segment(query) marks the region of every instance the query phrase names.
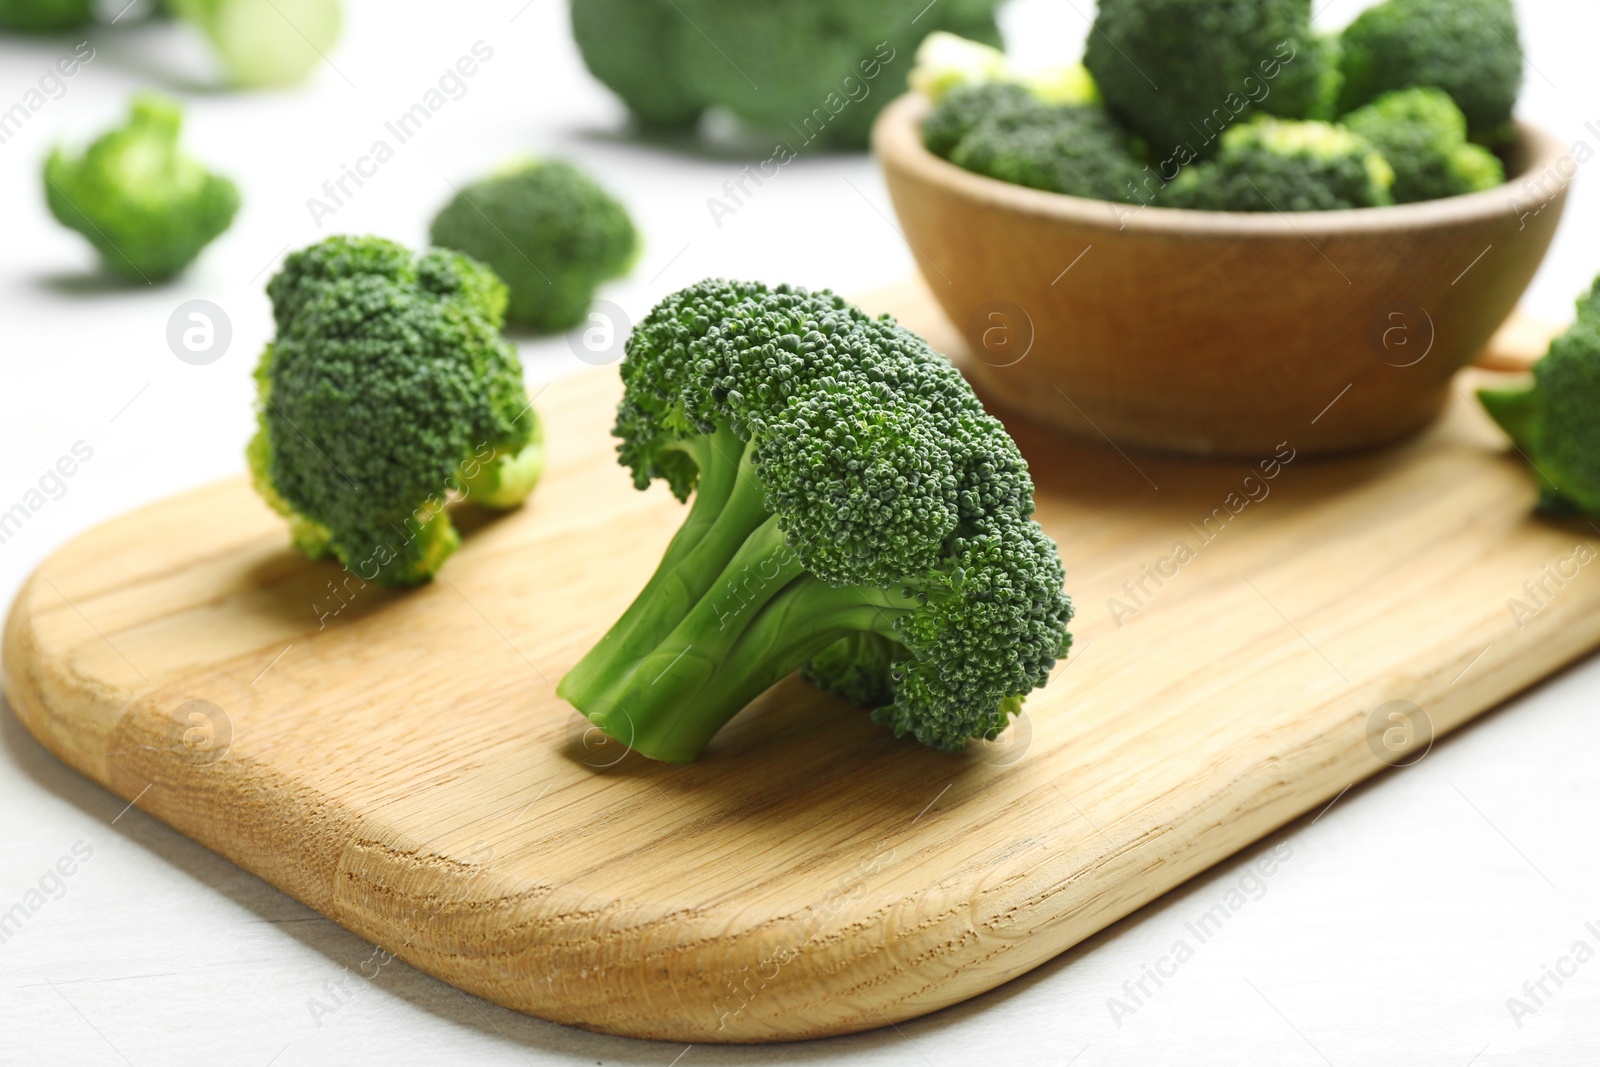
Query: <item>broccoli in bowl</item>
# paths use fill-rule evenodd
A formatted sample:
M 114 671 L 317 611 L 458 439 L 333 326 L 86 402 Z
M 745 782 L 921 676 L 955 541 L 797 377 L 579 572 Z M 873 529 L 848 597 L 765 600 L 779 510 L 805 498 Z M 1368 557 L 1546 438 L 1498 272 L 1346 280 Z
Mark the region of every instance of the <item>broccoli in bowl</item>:
M 967 170 L 1009 182 L 1086 198 L 1151 206 L 1234 212 L 1336 210 L 1425 201 L 1483 191 L 1506 182 L 1505 166 L 1491 148 L 1508 146 L 1516 130 L 1510 118 L 1522 64 L 1509 0 L 1495 0 L 1469 19 L 1467 11 L 1477 0 L 1383 0 L 1339 35 L 1313 32 L 1310 0 L 1102 0 L 1070 100 L 1050 95 L 1047 81 L 1020 76 L 1002 54 L 977 43 L 929 39 L 910 82 L 934 104 L 922 127 L 925 148 Z

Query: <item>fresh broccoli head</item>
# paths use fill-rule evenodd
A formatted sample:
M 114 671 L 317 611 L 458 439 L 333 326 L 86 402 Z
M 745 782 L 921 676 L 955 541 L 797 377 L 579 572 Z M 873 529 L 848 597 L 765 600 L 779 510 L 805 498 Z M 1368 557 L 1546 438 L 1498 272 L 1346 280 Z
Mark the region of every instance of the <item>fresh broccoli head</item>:
M 63 224 L 79 232 L 97 249 L 108 268 L 126 276 L 152 282 L 173 277 L 190 264 L 207 244 L 229 227 L 240 203 L 235 183 L 206 169 L 178 147 L 183 112 L 177 102 L 152 94 L 135 95 L 127 124 L 104 134 L 74 159 L 57 146 L 43 167 L 47 201 L 52 214 Z
M 1258 111 L 1291 118 L 1305 118 L 1316 108 L 1324 79 L 1323 45 L 1311 28 L 1311 0 L 1102 0 L 1086 46 L 1084 61 L 1114 117 L 1148 140 L 1153 151 L 1163 158 L 1183 145 L 1198 158 L 1213 153 L 1220 131 Z
M 1485 408 L 1531 462 L 1541 488 L 1540 510 L 1557 514 L 1579 512 L 1600 518 L 1600 383 L 1600 278 L 1579 303 L 1577 322 L 1553 342 L 1544 358 L 1534 367 L 1534 382 L 1528 387 L 1500 390 L 1483 389 L 1478 394 Z
M 1438 89 L 1416 88 L 1391 92 L 1343 117 L 1342 124 L 1374 145 L 1395 170 L 1393 198 L 1400 203 L 1430 200 L 1484 190 L 1505 182 L 1503 166 L 1490 150 L 1468 142 L 1466 119 L 1449 95 Z
M 174 15 L 195 26 L 211 45 L 229 82 L 240 87 L 265 87 L 291 84 L 303 80 L 326 56 L 338 38 L 342 22 L 339 0 L 164 0 Z
M 95 11 L 95 0 L 0 0 L 0 28 L 27 33 L 44 33 L 68 30 L 85 25 L 93 20 Z
M 945 94 L 924 121 L 922 131 L 925 147 L 967 170 L 1012 183 L 1065 194 L 1109 200 L 1131 201 L 1144 168 L 1135 153 L 1137 142 L 1111 121 L 1102 108 L 1046 104 L 1022 84 L 995 81 L 958 87 Z
M 936 155 L 949 158 L 961 141 L 981 125 L 991 124 L 1010 129 L 1043 121 L 1046 106 L 1024 86 L 1009 82 L 988 82 L 954 88 L 943 95 L 924 120 L 921 129 L 924 145 Z
M 267 286 L 278 331 L 257 368 L 259 428 L 247 451 L 255 486 L 267 502 L 289 519 L 294 544 L 314 559 L 332 553 L 352 574 L 385 586 L 410 586 L 429 580 L 460 542 L 445 507 L 456 496 L 495 508 L 515 507 L 528 496 L 543 469 L 541 425 L 527 398 L 517 352 L 499 333 L 507 293 L 490 270 L 460 254 L 436 249 L 418 257 L 398 244 L 378 238 L 337 236 L 292 254 Z
M 1046 107 L 1036 120 L 1011 123 L 986 119 L 967 134 L 949 155 L 952 162 L 965 169 L 1008 182 L 1059 193 L 1105 200 L 1133 201 L 1145 166 L 1132 154 L 1129 137 L 1112 123 L 1101 108 Z
M 1367 141 L 1343 127 L 1317 121 L 1298 122 L 1263 118 L 1231 129 L 1224 135 L 1218 158 L 1185 168 L 1157 197 L 1159 206 L 1220 211 L 1312 211 L 1381 206 L 1394 203 L 1390 191 L 1395 175 L 1381 154 Z
M 993 738 L 1067 649 L 1070 609 L 1056 546 L 1030 517 L 1034 500 L 1026 463 L 1001 424 L 985 412 L 958 371 L 917 336 L 884 317 L 875 320 L 832 293 L 712 279 L 669 296 L 633 331 L 621 372 L 626 389 L 615 422 L 620 458 L 641 490 L 658 478 L 692 506 L 654 574 L 621 618 L 562 680 L 557 691 L 610 735 L 651 758 L 677 762 L 695 759 L 715 732 L 756 696 L 798 668 L 817 684 L 873 708 L 873 719 L 936 749 L 955 750 L 972 737 Z
M 556 332 L 580 325 L 600 283 L 628 273 L 641 247 L 638 234 L 624 206 L 576 166 L 560 161 L 525 161 L 462 188 L 433 220 L 429 236 L 434 245 L 459 250 L 491 266 L 510 290 L 507 320 L 511 325 L 540 332 Z
M 1000 41 L 993 13 L 1000 0 L 943 0 L 920 13 L 895 0 L 809 0 L 803 3 L 751 3 L 746 0 L 572 0 L 572 27 L 588 69 L 619 95 L 643 124 L 690 127 L 707 108 L 723 107 L 752 126 L 781 136 L 795 147 L 815 141 L 851 146 L 864 144 L 875 116 L 903 84 L 915 47 L 930 32 L 943 30 L 991 44 Z
M 1340 112 L 1353 110 L 1390 91 L 1414 86 L 1435 88 L 1448 92 L 1465 115 L 1471 137 L 1482 142 L 1506 140 L 1522 77 L 1522 63 L 1517 24 L 1511 0 L 1386 0 L 1359 15 L 1342 34 L 1341 67 L 1344 77 L 1340 100 Z

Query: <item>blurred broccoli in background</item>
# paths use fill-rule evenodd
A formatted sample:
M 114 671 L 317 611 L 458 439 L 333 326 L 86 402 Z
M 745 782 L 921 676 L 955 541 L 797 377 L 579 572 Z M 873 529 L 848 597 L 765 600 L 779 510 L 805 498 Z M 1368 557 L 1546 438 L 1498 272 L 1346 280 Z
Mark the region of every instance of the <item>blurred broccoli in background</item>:
M 540 423 L 528 399 L 516 350 L 500 334 L 506 290 L 489 269 L 458 253 L 436 250 L 420 255 L 382 238 L 336 236 L 291 255 L 267 286 L 277 330 L 256 371 L 259 429 L 246 452 L 257 491 L 289 521 L 294 545 L 313 559 L 331 554 L 361 579 L 396 588 L 428 581 L 460 543 L 445 506 L 456 495 L 493 508 L 515 507 L 529 495 L 542 473 L 544 454 Z
M 1264 117 L 1226 131 L 1218 158 L 1185 168 L 1157 197 L 1159 206 L 1220 211 L 1311 211 L 1391 205 L 1394 171 L 1370 142 L 1342 127 L 1319 121 L 1298 122 Z
M 461 189 L 433 220 L 429 237 L 433 244 L 463 252 L 491 266 L 510 290 L 507 320 L 515 326 L 542 332 L 560 331 L 580 325 L 600 283 L 627 273 L 638 256 L 641 240 L 624 206 L 577 167 L 562 161 L 522 161 Z
M 1428 200 L 1474 192 L 1500 185 L 1506 180 L 1503 165 L 1488 149 L 1467 141 L 1467 120 L 1448 94 L 1434 88 L 1414 88 L 1390 93 L 1344 116 L 1341 123 L 1373 144 L 1395 170 L 1393 198 L 1400 203 Z
M 1480 402 L 1532 465 L 1541 487 L 1540 510 L 1554 514 L 1582 513 L 1600 517 L 1600 381 L 1600 278 L 1579 301 L 1576 323 L 1552 343 L 1547 353 L 1535 367 L 1533 384 L 1519 388 L 1479 390 Z
M 13 31 L 47 33 L 75 28 L 93 21 L 95 9 L 94 0 L 0 0 L 0 28 Z
M 180 19 L 197 27 L 213 48 L 229 83 L 242 87 L 261 87 L 291 84 L 302 80 L 325 56 L 339 36 L 342 21 L 339 0 L 163 0 L 166 7 Z
M 571 0 L 573 34 L 591 72 L 619 95 L 642 124 L 659 127 L 689 127 L 710 107 L 723 107 L 754 128 L 784 136 L 794 148 L 814 141 L 847 146 L 864 146 L 874 117 L 903 87 L 914 49 L 931 31 L 944 30 L 994 45 L 1000 41 L 993 13 L 1001 0 L 942 0 L 921 10 L 894 0 L 813 0 L 785 3 L 751 3 L 746 0 Z
M 908 77 L 909 87 L 937 103 L 954 89 L 998 82 L 1016 83 L 1029 90 L 1032 96 L 1045 103 L 1084 106 L 1100 103 L 1099 90 L 1082 63 L 1025 72 L 1015 69 L 1001 50 L 982 42 L 969 40 L 940 30 L 929 35 L 917 49 L 914 66 Z
M 1512 0 L 1386 0 L 1359 15 L 1343 33 L 1340 64 L 1343 77 L 1340 112 L 1353 110 L 1392 90 L 1411 87 L 1433 87 L 1447 92 L 1464 113 L 1472 139 L 1493 144 L 1508 139 L 1512 134 L 1511 117 L 1522 79 L 1522 57 Z
M 59 146 L 50 153 L 43 170 L 47 199 L 52 214 L 65 225 L 81 233 L 97 249 L 108 267 L 122 275 L 151 282 L 172 278 L 190 264 L 208 243 L 228 228 L 240 203 L 235 183 L 206 169 L 178 147 L 183 112 L 177 102 L 149 93 L 134 96 L 127 124 L 100 136 L 80 157 L 70 158 Z
M 1313 112 L 1325 87 L 1326 49 L 1311 28 L 1311 0 L 1100 0 L 1098 13 L 1086 43 L 1084 61 L 1114 117 L 1148 140 L 1154 153 L 1164 157 L 1182 145 L 1201 159 L 1217 150 L 1217 137 L 1234 123 L 1257 112 L 1302 119 Z
M 1008 82 L 991 82 L 958 86 L 942 96 L 924 120 L 921 128 L 924 145 L 936 155 L 949 158 L 961 141 L 980 125 L 989 124 L 1008 128 L 1039 121 L 1046 106 L 1023 86 Z
M 1133 138 L 1115 125 L 1100 108 L 1044 104 L 1020 84 L 995 82 L 959 87 L 945 95 L 923 125 L 924 144 L 967 170 L 1009 182 L 1064 194 L 1110 200 L 1132 201 L 1144 167 L 1134 153 Z

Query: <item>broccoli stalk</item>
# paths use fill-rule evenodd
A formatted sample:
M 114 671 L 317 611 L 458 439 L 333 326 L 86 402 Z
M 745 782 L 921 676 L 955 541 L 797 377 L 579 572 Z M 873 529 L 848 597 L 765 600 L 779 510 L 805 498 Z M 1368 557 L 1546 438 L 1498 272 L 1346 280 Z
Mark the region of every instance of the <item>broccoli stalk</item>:
M 1582 513 L 1600 517 L 1600 422 L 1594 415 L 1600 407 L 1600 278 L 1593 289 L 1579 301 L 1578 319 L 1571 328 L 1553 342 L 1544 358 L 1535 366 L 1533 383 L 1520 387 L 1480 390 L 1478 395 L 1483 406 L 1532 465 L 1541 489 L 1540 510 L 1552 514 Z
M 756 696 L 797 669 L 823 687 L 874 708 L 874 719 L 937 749 L 958 750 L 970 737 L 994 737 L 1067 648 L 1070 611 L 1055 546 L 1031 519 L 1032 489 L 1025 463 L 1001 425 L 984 412 L 959 373 L 917 337 L 886 319 L 875 320 L 830 293 L 711 280 L 666 298 L 629 338 L 616 429 L 620 454 L 640 489 L 660 477 L 692 507 L 651 578 L 619 620 L 562 680 L 557 691 L 605 732 L 651 758 L 681 763 L 695 758 L 719 729 Z
M 217 58 L 228 83 L 243 87 L 266 87 L 292 84 L 302 80 L 322 61 L 339 37 L 342 18 L 338 0 L 165 0 L 174 14 L 192 25 L 206 38 Z

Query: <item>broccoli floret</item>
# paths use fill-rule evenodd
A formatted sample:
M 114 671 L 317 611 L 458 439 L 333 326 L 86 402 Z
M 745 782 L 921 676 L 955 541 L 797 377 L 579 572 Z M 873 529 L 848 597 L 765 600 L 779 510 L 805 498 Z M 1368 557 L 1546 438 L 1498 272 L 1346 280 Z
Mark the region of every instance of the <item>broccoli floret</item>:
M 330 553 L 359 578 L 395 588 L 428 581 L 460 542 L 445 507 L 459 497 L 494 508 L 512 508 L 527 498 L 543 469 L 541 425 L 528 400 L 516 351 L 499 333 L 507 293 L 492 271 L 461 254 L 436 249 L 418 257 L 402 246 L 380 238 L 336 236 L 291 255 L 267 286 L 277 330 L 257 369 L 259 429 L 247 452 L 255 485 L 265 500 L 289 519 L 294 544 L 314 559 Z
M 1416 88 L 1391 92 L 1343 117 L 1343 124 L 1373 144 L 1394 168 L 1393 198 L 1400 203 L 1437 199 L 1491 188 L 1506 181 L 1503 166 L 1487 148 L 1467 142 L 1467 121 L 1449 95 L 1438 89 Z
M 627 273 L 638 256 L 639 236 L 624 206 L 574 165 L 560 161 L 524 161 L 463 188 L 434 218 L 430 233 L 433 244 L 463 252 L 491 266 L 510 290 L 507 320 L 511 325 L 540 332 L 560 331 L 580 325 L 600 283 Z
M 195 26 L 211 46 L 229 83 L 243 87 L 279 86 L 299 82 L 322 61 L 339 37 L 342 21 L 339 0 L 164 0 L 175 16 Z
M 1540 510 L 1555 514 L 1582 513 L 1600 518 L 1600 373 L 1600 278 L 1579 301 L 1577 322 L 1552 343 L 1546 355 L 1535 365 L 1533 384 L 1522 388 L 1480 390 L 1478 395 L 1485 408 L 1531 462 L 1541 488 Z
M 1070 609 L 1056 546 L 1030 517 L 1034 498 L 1026 463 L 1001 424 L 985 412 L 958 371 L 917 336 L 885 318 L 874 319 L 830 292 L 710 279 L 668 297 L 632 332 L 622 370 L 625 391 L 616 419 L 620 458 L 641 490 L 658 478 L 692 506 L 652 578 L 619 620 L 562 680 L 557 691 L 611 736 L 652 758 L 677 762 L 694 759 L 716 731 L 758 694 L 799 668 L 824 687 L 871 706 L 875 720 L 932 747 L 955 751 L 971 737 L 992 738 L 1067 649 Z
M 921 126 L 924 144 L 929 150 L 968 170 L 1013 183 L 1056 192 L 1099 199 L 1128 201 L 1136 198 L 1135 187 L 1144 169 L 1136 154 L 1137 143 L 1098 107 L 1061 106 L 1044 103 L 1020 83 L 996 81 L 960 86 L 944 95 Z
M 1000 0 L 941 0 L 920 13 L 895 0 L 810 0 L 804 3 L 753 3 L 737 0 L 571 0 L 573 31 L 589 70 L 618 94 L 641 121 L 649 125 L 689 126 L 708 108 L 722 107 L 757 129 L 780 136 L 794 149 L 816 142 L 856 147 L 865 144 L 873 120 L 903 83 L 915 48 L 929 32 L 944 30 L 993 45 L 1000 41 L 993 14 Z
M 1512 0 L 1387 0 L 1363 12 L 1343 33 L 1341 67 L 1344 77 L 1340 100 L 1340 112 L 1351 111 L 1392 90 L 1410 87 L 1433 87 L 1449 93 L 1464 114 L 1473 140 L 1495 142 L 1507 139 L 1522 77 L 1522 57 Z
M 1316 106 L 1324 77 L 1323 46 L 1311 27 L 1311 0 L 1100 0 L 1096 21 L 1086 43 L 1085 62 L 1113 116 L 1149 141 L 1152 151 L 1162 158 L 1185 147 L 1193 159 L 1213 154 L 1220 132 L 1257 111 L 1290 118 L 1306 118 Z
M 1159 206 L 1219 211 L 1311 211 L 1382 206 L 1394 203 L 1390 191 L 1394 173 L 1381 154 L 1368 142 L 1343 127 L 1317 121 L 1299 122 L 1262 118 L 1229 130 L 1222 138 L 1222 150 L 1216 159 L 1185 168 L 1157 197 Z
M 956 87 L 944 95 L 924 120 L 921 129 L 924 145 L 936 155 L 949 158 L 961 141 L 980 125 L 991 124 L 1004 128 L 1014 128 L 1026 124 L 1041 121 L 1047 107 L 1025 87 L 1011 82 L 988 82 Z
M 1047 107 L 1037 118 L 1016 122 L 985 120 L 963 137 L 948 158 L 960 167 L 1001 180 L 1058 193 L 1105 200 L 1133 201 L 1144 167 L 1133 154 L 1128 135 L 1114 125 L 1101 108 Z
M 206 169 L 178 147 L 183 110 L 175 101 L 149 93 L 134 96 L 127 124 L 102 135 L 80 156 L 72 159 L 59 146 L 50 153 L 43 170 L 48 206 L 58 221 L 80 233 L 97 249 L 108 268 L 125 276 L 152 282 L 172 278 L 192 262 L 207 244 L 229 227 L 240 203 L 235 183 Z
M 93 20 L 95 11 L 95 0 L 0 0 L 0 28 L 27 33 L 44 33 L 68 30 L 85 25 Z

